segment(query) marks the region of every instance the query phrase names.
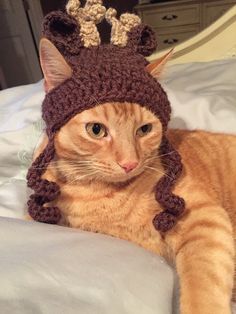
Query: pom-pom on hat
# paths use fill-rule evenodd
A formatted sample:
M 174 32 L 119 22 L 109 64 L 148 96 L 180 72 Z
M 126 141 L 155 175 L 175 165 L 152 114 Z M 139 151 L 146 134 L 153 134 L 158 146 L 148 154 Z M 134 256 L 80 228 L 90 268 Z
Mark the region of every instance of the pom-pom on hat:
M 126 13 L 117 18 L 115 10 L 111 8 L 107 10 L 102 4 L 102 0 L 88 0 L 83 8 L 82 8 L 79 0 L 69 0 L 66 7 L 66 12 L 59 11 L 53 12 L 45 17 L 43 25 L 43 37 L 41 41 L 40 52 L 43 57 L 46 48 L 57 55 L 59 62 L 57 73 L 50 77 L 50 71 L 46 70 L 42 64 L 45 76 L 45 88 L 47 92 L 42 107 L 42 116 L 46 124 L 46 131 L 48 138 L 48 144 L 29 169 L 27 177 L 29 187 L 34 190 L 34 194 L 30 196 L 28 203 L 29 213 L 33 219 L 42 222 L 54 224 L 58 223 L 61 217 L 60 208 L 47 205 L 60 195 L 60 187 L 55 183 L 41 178 L 43 174 L 55 155 L 54 139 L 56 134 L 72 117 L 83 111 L 108 102 L 125 102 L 136 103 L 148 109 L 158 117 L 162 125 L 163 133 L 159 151 L 166 173 L 157 183 L 155 189 L 155 198 L 164 210 L 157 214 L 153 220 L 154 227 L 161 232 L 165 232 L 172 228 L 184 210 L 184 200 L 178 196 L 174 195 L 171 191 L 182 170 L 181 158 L 177 151 L 173 148 L 166 137 L 166 132 L 171 110 L 167 95 L 157 80 L 159 68 L 155 64 L 149 64 L 145 58 L 151 54 L 156 48 L 156 40 L 155 35 L 151 28 L 142 24 L 140 18 L 133 14 Z M 101 44 L 96 24 L 100 23 L 105 18 L 111 25 L 111 44 Z M 162 65 L 169 56 L 169 54 L 157 63 Z

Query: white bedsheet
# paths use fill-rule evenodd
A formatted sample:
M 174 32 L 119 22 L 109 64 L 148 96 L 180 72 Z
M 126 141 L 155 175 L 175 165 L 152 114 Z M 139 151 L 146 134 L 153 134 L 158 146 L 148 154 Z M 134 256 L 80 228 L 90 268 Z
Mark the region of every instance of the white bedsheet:
M 40 117 L 40 109 L 44 94 L 41 82 L 32 85 L 17 87 L 0 92 L 0 216 L 9 218 L 0 218 L 0 313 L 39 313 L 46 314 L 75 313 L 104 314 L 108 313 L 127 314 L 137 313 L 142 314 L 160 314 L 171 313 L 173 282 L 173 274 L 169 267 L 159 258 L 129 243 L 108 237 L 55 226 L 51 226 L 14 219 L 23 217 L 30 191 L 26 189 L 25 176 L 32 157 L 33 151 L 40 139 L 44 125 Z M 172 66 L 166 70 L 162 83 L 168 93 L 173 109 L 171 127 L 194 129 L 198 128 L 219 132 L 236 133 L 236 59 L 212 62 Z
M 196 63 L 171 66 L 164 73 L 164 77 L 162 83 L 168 94 L 169 99 L 173 109 L 170 127 L 185 129 L 201 129 L 215 132 L 236 134 L 236 58 L 234 59 L 217 61 L 205 63 Z

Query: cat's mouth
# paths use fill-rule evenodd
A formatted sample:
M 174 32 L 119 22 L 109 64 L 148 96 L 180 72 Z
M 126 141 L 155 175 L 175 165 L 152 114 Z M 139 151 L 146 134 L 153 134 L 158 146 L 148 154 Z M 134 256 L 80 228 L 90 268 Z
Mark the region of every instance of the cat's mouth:
M 141 167 L 127 173 L 126 172 L 122 173 L 116 173 L 108 175 L 105 177 L 103 177 L 105 181 L 112 183 L 123 183 L 134 179 L 142 174 L 144 170 L 142 167 Z

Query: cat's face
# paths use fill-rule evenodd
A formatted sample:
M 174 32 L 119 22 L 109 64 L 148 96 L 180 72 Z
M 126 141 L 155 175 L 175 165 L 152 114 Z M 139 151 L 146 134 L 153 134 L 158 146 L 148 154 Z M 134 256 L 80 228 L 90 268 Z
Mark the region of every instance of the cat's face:
M 61 174 L 69 181 L 76 182 L 80 180 L 99 180 L 107 182 L 124 182 L 140 174 L 151 166 L 157 157 L 157 150 L 160 144 L 162 136 L 162 127 L 160 122 L 156 116 L 146 109 L 137 104 L 121 103 L 107 103 L 78 114 L 67 123 L 58 133 L 55 139 L 55 146 Z
M 85 111 L 77 115 L 61 128 L 55 139 L 55 145 L 58 162 L 57 168 L 63 178 L 75 183 L 81 180 L 100 180 L 108 182 L 124 182 L 140 174 L 145 170 L 153 171 L 157 169 L 150 167 L 158 157 L 157 150 L 160 144 L 162 136 L 162 127 L 160 122 L 157 117 L 146 109 L 137 104 L 121 103 L 107 103 Z M 44 84 L 46 93 L 59 86 L 65 81 L 72 77 L 72 69 L 58 50 L 49 40 L 43 38 L 40 43 L 40 60 L 44 76 Z M 164 66 L 172 54 L 172 50 L 164 56 L 149 64 L 146 69 L 152 76 L 158 79 Z

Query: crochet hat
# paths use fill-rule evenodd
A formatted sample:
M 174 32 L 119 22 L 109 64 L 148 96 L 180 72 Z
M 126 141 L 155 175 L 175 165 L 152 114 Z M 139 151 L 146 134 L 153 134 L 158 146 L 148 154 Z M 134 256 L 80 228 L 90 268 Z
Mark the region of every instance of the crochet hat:
M 181 173 L 182 167 L 180 155 L 171 145 L 165 135 L 171 111 L 170 105 L 166 94 L 156 79 L 149 73 L 152 69 L 152 64 L 148 64 L 145 57 L 151 54 L 156 48 L 156 41 L 154 32 L 147 26 L 142 24 L 138 16 L 126 13 L 121 15 L 118 21 L 115 9 L 107 9 L 102 6 L 102 0 L 88 0 L 82 9 L 78 0 L 70 0 L 66 7 L 66 12 L 59 11 L 53 12 L 45 17 L 43 25 L 43 36 L 51 41 L 64 57 L 69 66 L 68 77 L 55 88 L 45 87 L 50 91 L 46 94 L 42 107 L 42 116 L 46 124 L 46 131 L 48 138 L 48 144 L 44 150 L 33 163 L 28 172 L 27 178 L 29 187 L 34 190 L 34 194 L 30 196 L 28 203 L 29 213 L 34 220 L 47 223 L 57 224 L 61 217 L 60 208 L 50 206 L 46 204 L 56 199 L 60 193 L 60 187 L 55 183 L 41 178 L 43 174 L 55 155 L 54 137 L 57 133 L 72 117 L 83 111 L 108 102 L 123 102 L 136 103 L 148 109 L 158 117 L 162 125 L 163 133 L 159 152 L 166 174 L 157 183 L 155 189 L 155 198 L 164 210 L 153 218 L 154 227 L 161 232 L 165 232 L 173 227 L 184 210 L 184 200 L 170 192 Z M 95 25 L 105 18 L 111 25 L 111 44 L 101 44 L 99 34 Z

